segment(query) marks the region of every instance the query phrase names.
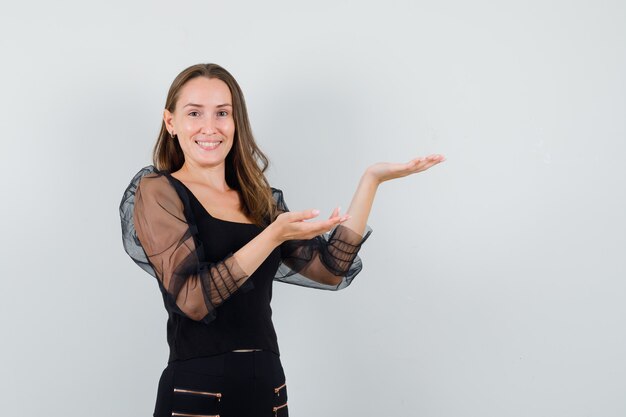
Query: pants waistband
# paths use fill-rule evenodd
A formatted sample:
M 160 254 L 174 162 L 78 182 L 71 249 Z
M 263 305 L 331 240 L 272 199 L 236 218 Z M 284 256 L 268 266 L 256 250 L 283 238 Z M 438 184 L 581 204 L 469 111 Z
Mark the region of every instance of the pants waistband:
M 169 364 L 173 369 L 210 375 L 232 376 L 239 378 L 269 378 L 276 374 L 276 371 L 281 368 L 280 359 L 276 353 L 265 350 L 250 350 L 246 351 L 232 351 L 217 355 L 174 361 Z

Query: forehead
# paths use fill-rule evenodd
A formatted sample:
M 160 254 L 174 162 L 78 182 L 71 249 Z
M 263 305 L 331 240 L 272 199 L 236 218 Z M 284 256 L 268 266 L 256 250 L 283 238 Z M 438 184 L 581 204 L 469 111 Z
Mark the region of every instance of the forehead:
M 176 104 L 177 108 L 185 105 L 189 103 L 194 103 L 206 106 L 215 106 L 227 103 L 232 105 L 232 100 L 230 91 L 226 83 L 221 80 L 216 78 L 197 77 L 187 82 L 181 89 L 179 97 Z

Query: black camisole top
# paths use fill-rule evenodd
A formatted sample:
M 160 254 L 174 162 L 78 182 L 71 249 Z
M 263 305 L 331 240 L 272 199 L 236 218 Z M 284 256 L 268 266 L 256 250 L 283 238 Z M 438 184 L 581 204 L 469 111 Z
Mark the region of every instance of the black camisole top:
M 193 320 L 179 314 L 170 313 L 167 325 L 167 337 L 170 348 L 169 361 L 213 355 L 239 349 L 263 349 L 279 354 L 277 338 L 272 321 L 271 301 L 273 280 L 280 263 L 280 247 L 277 247 L 248 279 L 248 282 L 220 305 L 216 319 L 207 324 Z M 220 261 L 230 252 L 234 253 L 264 230 L 255 224 L 243 223 L 222 220 L 211 216 L 191 191 L 180 181 L 171 176 L 175 181 L 182 185 L 189 198 L 190 205 L 197 224 L 199 238 L 202 240 L 206 261 Z

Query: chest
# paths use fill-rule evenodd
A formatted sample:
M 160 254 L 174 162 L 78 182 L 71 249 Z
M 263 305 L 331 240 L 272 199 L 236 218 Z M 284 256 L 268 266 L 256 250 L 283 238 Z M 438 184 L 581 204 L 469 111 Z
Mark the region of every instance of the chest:
M 264 230 L 262 228 L 253 224 L 226 221 L 212 217 L 206 211 L 199 203 L 199 201 L 192 198 L 190 201 L 198 230 L 198 236 L 206 261 L 215 262 L 223 259 L 229 254 L 237 251 L 248 243 Z M 255 281 L 262 280 L 268 285 L 273 278 L 279 265 L 281 258 L 280 248 L 276 247 L 254 273 Z
M 211 217 L 226 221 L 242 223 L 252 223 L 252 220 L 247 217 L 243 212 L 242 208 L 241 199 L 238 192 L 233 191 L 223 194 L 219 194 L 210 191 L 199 189 L 201 190 L 192 191 L 197 200 Z

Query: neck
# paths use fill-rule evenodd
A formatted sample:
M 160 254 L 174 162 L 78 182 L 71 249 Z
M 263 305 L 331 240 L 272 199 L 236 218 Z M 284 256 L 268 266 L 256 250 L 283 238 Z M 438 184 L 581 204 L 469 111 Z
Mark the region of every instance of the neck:
M 225 163 L 223 162 L 216 166 L 200 166 L 185 161 L 185 162 L 179 171 L 186 178 L 191 181 L 201 183 L 217 191 L 224 192 L 232 190 L 228 185 L 225 178 Z

